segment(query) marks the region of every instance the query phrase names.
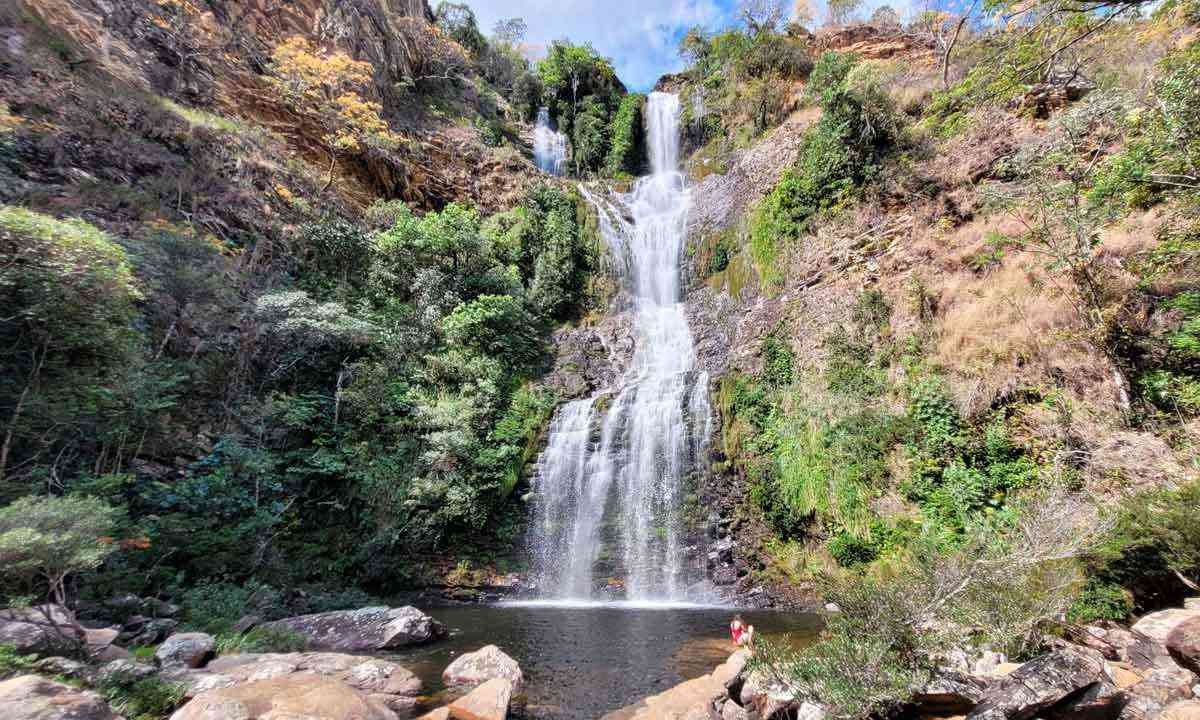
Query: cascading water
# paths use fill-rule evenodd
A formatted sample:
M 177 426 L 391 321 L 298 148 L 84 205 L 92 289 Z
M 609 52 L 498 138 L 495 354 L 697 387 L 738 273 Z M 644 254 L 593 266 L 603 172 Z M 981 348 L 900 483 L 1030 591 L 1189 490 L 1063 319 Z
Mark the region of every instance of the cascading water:
M 541 107 L 538 111 L 533 137 L 534 143 L 534 159 L 538 168 L 554 175 L 563 175 L 566 168 L 566 137 L 550 127 L 549 112 L 547 107 Z
M 583 193 L 598 209 L 603 237 L 625 270 L 623 278 L 632 304 L 637 339 L 630 367 L 614 388 L 562 405 L 552 422 L 547 446 L 540 457 L 533 482 L 534 500 L 530 544 L 534 560 L 534 579 L 543 597 L 584 601 L 595 596 L 596 576 L 623 569 L 626 600 L 685 600 L 684 531 L 680 508 L 686 475 L 696 468 L 708 441 L 711 423 L 706 374 L 696 370 L 696 355 L 680 294 L 680 268 L 689 198 L 678 164 L 680 103 L 676 95 L 656 92 L 649 96 L 645 108 L 651 175 L 639 179 L 629 194 L 605 198 L 582 188 Z M 633 220 L 626 221 L 614 204 L 624 204 Z

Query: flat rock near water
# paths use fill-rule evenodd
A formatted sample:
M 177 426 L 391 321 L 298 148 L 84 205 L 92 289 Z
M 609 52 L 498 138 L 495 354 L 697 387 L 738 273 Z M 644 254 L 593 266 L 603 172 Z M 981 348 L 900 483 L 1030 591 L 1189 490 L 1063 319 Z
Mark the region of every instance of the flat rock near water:
M 335 680 L 393 710 L 404 711 L 414 706 L 421 687 L 420 679 L 404 667 L 385 659 L 336 653 L 312 652 L 308 653 L 274 653 L 233 655 L 217 658 L 201 670 L 182 670 L 172 675 L 171 679 L 186 683 L 188 696 L 198 698 L 210 691 L 229 689 L 252 683 L 300 675 L 307 677 L 319 676 Z
M 219 688 L 202 693 L 172 715 L 171 720 L 335 720 L 396 720 L 397 715 L 380 700 L 359 692 L 340 681 L 330 677 L 309 673 L 298 673 L 227 688 Z
M 656 695 L 648 697 L 641 701 L 604 715 L 600 720 L 652 720 L 671 717 L 684 717 L 692 709 L 709 707 L 728 692 L 727 686 L 741 674 L 750 656 L 748 650 L 740 650 L 734 653 L 711 673 L 682 683 Z
M 303 635 L 314 649 L 350 652 L 363 652 L 394 649 L 424 644 L 446 637 L 448 633 L 444 625 L 412 606 L 393 608 L 381 606 L 360 609 L 328 612 L 292 617 L 266 623 L 261 626 L 266 629 L 289 631 Z

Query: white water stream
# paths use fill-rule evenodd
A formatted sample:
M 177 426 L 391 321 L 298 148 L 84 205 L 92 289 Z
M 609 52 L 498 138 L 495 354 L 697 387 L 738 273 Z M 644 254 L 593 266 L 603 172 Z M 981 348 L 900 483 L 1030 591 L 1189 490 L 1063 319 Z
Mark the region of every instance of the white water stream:
M 534 158 L 536 166 L 543 171 L 560 176 L 564 174 L 566 169 L 566 137 L 550 127 L 549 112 L 546 107 L 541 107 L 538 111 L 533 137 L 534 143 Z
M 530 545 L 534 559 L 534 580 L 542 597 L 563 600 L 594 600 L 612 567 L 620 569 L 627 601 L 678 601 L 687 599 L 681 509 L 686 478 L 702 457 L 712 428 L 706 374 L 696 370 L 695 350 L 680 294 L 680 271 L 689 198 L 678 164 L 680 102 L 676 95 L 655 92 L 648 97 L 645 114 L 651 174 L 638 179 L 630 193 L 602 195 L 580 188 L 599 211 L 602 235 L 617 259 L 632 303 L 636 340 L 631 366 L 615 386 L 589 398 L 568 402 L 557 411 L 533 481 L 534 498 Z M 626 220 L 617 206 L 625 206 L 633 221 Z

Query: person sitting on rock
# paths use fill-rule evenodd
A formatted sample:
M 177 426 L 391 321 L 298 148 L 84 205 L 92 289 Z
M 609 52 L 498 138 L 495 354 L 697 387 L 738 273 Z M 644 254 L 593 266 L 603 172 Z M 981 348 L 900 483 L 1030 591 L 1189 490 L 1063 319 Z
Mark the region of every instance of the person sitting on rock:
M 735 615 L 730 625 L 731 638 L 735 646 L 740 647 L 751 647 L 754 633 L 754 626 L 745 624 L 740 615 Z

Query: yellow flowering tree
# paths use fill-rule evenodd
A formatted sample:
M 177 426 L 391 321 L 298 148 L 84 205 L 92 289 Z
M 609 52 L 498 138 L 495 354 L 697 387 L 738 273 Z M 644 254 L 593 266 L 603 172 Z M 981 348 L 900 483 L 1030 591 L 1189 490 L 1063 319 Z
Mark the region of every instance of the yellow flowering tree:
M 322 192 L 332 184 L 337 161 L 342 155 L 362 153 L 367 147 L 393 147 L 401 140 L 389 127 L 381 115 L 381 105 L 364 97 L 363 93 L 373 78 L 373 68 L 370 63 L 354 59 L 342 51 L 324 52 L 302 37 L 293 37 L 277 46 L 272 53 L 270 82 L 286 104 L 296 112 L 313 118 L 325 128 L 322 140 L 330 161 L 327 181 Z

